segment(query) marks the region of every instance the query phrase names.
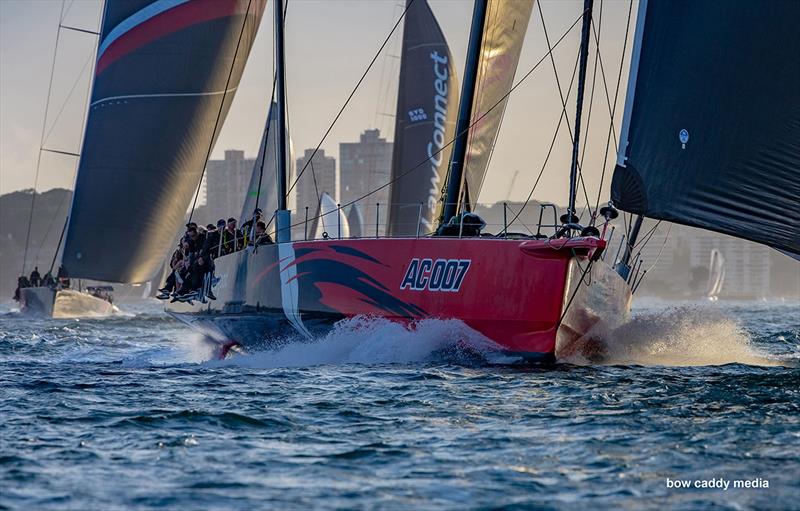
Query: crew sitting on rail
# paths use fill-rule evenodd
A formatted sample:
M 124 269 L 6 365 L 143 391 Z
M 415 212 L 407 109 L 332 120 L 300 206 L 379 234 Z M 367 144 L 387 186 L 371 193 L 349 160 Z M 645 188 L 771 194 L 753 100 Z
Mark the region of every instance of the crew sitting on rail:
M 237 229 L 236 226 L 237 222 L 235 218 L 231 217 L 227 221 L 226 227 L 222 234 L 223 254 L 229 254 L 241 250 L 243 247 L 243 236 L 241 230 Z
M 52 275 L 51 271 L 48 271 L 45 275 L 42 280 L 42 286 L 54 288 L 56 286 L 56 282 Z
M 21 289 L 31 287 L 29 281 L 27 277 L 23 275 L 23 276 L 18 277 L 18 285 L 14 293 L 13 298 L 14 300 L 19 302 L 21 297 Z
M 30 286 L 33 287 L 40 287 L 41 285 L 41 276 L 38 270 L 38 266 L 36 266 L 31 273 L 29 278 Z
M 256 246 L 273 244 L 273 240 L 266 231 L 266 224 L 262 221 L 258 221 L 256 224 L 254 239 L 250 242 L 250 246 L 256 245 Z
M 57 275 L 58 285 L 63 289 L 70 289 L 70 279 L 67 270 L 63 264 L 58 267 Z
M 253 213 L 252 217 L 242 224 L 241 230 L 243 234 L 244 238 L 244 244 L 249 245 L 255 237 L 254 234 L 254 224 L 257 224 L 262 218 L 262 211 L 260 208 L 256 208 Z

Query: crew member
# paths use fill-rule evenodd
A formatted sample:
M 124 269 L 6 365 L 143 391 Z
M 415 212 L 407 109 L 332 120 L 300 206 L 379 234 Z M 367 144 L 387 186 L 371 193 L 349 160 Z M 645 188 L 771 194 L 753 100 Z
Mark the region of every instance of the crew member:
M 29 278 L 30 286 L 33 287 L 37 287 L 41 286 L 41 276 L 38 270 L 38 266 L 37 265 L 31 273 Z

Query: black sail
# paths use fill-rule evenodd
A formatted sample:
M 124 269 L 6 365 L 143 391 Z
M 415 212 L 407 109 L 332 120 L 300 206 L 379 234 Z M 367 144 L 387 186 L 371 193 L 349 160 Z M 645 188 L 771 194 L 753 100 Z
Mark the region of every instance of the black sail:
M 266 0 L 107 0 L 101 31 L 93 89 L 63 259 L 71 276 L 114 282 L 142 282 L 150 279 L 161 266 L 163 257 L 176 238 L 203 171 L 209 147 L 220 130 L 239 82 L 262 16 Z
M 418 232 L 425 234 L 433 230 L 433 224 L 452 148 L 448 143 L 453 139 L 458 107 L 458 86 L 451 53 L 440 27 L 426 0 L 413 0 L 405 16 L 393 151 L 388 232 L 390 236 L 413 236 Z
M 800 38 L 797 31 L 800 8 L 798 0 L 773 0 L 766 2 L 692 1 L 688 0 L 652 1 L 642 2 L 632 58 L 631 76 L 617 164 L 612 183 L 612 199 L 617 206 L 629 212 L 711 230 L 762 243 L 793 254 L 800 254 Z

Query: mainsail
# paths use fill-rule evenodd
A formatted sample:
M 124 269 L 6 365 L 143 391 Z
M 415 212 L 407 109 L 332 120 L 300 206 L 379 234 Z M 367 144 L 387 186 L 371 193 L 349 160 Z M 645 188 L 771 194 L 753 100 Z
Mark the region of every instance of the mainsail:
M 457 114 L 458 86 L 451 53 L 440 27 L 426 0 L 415 0 L 408 4 L 404 25 L 392 166 L 388 235 L 393 236 L 414 235 L 419 231 L 426 234 L 432 230 L 438 202 L 452 147 L 448 143 L 453 139 Z
M 72 276 L 115 282 L 142 282 L 150 279 L 163 263 L 163 256 L 175 239 L 203 171 L 208 150 L 218 134 L 234 96 L 259 25 L 266 0 L 107 0 L 101 31 L 93 89 L 63 259 Z
M 501 124 L 507 102 L 507 95 L 512 86 L 522 49 L 524 39 L 533 7 L 533 0 L 489 0 L 487 6 L 478 72 L 473 103 L 472 120 L 480 119 L 470 130 L 469 134 L 464 176 L 465 185 L 464 190 L 467 207 L 477 201 Z
M 715 231 L 762 243 L 789 253 L 800 254 L 800 71 L 800 39 L 797 35 L 797 21 L 800 17 L 800 1 L 778 0 L 767 2 L 728 2 L 723 0 L 687 1 L 643 1 L 640 5 L 618 160 L 612 183 L 612 199 L 617 207 L 630 212 Z

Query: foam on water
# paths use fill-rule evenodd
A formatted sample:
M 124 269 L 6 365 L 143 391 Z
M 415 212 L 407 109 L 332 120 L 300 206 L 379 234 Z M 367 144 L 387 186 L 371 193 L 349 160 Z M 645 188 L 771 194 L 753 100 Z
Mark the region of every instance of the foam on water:
M 296 338 L 287 339 L 277 349 L 232 357 L 222 362 L 209 362 L 215 364 L 265 368 L 311 366 L 329 364 L 364 364 L 433 362 L 437 361 L 458 363 L 495 362 L 501 354 L 498 346 L 457 320 L 440 320 L 432 319 L 419 321 L 407 326 L 384 319 L 360 316 L 338 322 L 329 334 L 310 341 Z
M 563 362 L 585 365 L 597 362 L 610 365 L 630 364 L 672 366 L 697 366 L 730 364 L 735 363 L 766 366 L 788 365 L 789 361 L 768 355 L 753 345 L 749 335 L 736 320 L 711 307 L 685 306 L 651 312 L 644 312 L 634 315 L 631 321 L 611 331 L 594 330 L 587 337 L 594 341 L 579 341 L 579 346 L 559 358 Z M 598 340 L 603 344 L 603 355 L 598 359 L 596 346 L 587 347 L 586 343 L 592 343 Z
M 233 356 L 224 362 L 212 361 L 208 364 L 264 368 L 299 367 L 329 364 L 415 363 L 438 362 L 462 364 L 517 364 L 521 359 L 504 355 L 500 347 L 459 321 L 430 319 L 419 321 L 407 326 L 379 318 L 357 317 L 339 322 L 329 334 L 309 341 L 298 337 L 288 338 L 276 349 Z M 588 337 L 593 341 L 581 341 L 567 353 L 558 353 L 559 362 L 581 365 L 599 364 L 610 365 L 689 366 L 718 365 L 737 363 L 763 366 L 794 365 L 791 360 L 767 354 L 753 345 L 748 334 L 736 320 L 714 309 L 703 307 L 679 307 L 659 311 L 637 313 L 631 321 L 612 331 L 593 330 Z M 195 341 L 195 348 L 186 348 L 192 362 L 208 356 L 208 344 Z M 599 357 L 597 341 L 601 344 Z

